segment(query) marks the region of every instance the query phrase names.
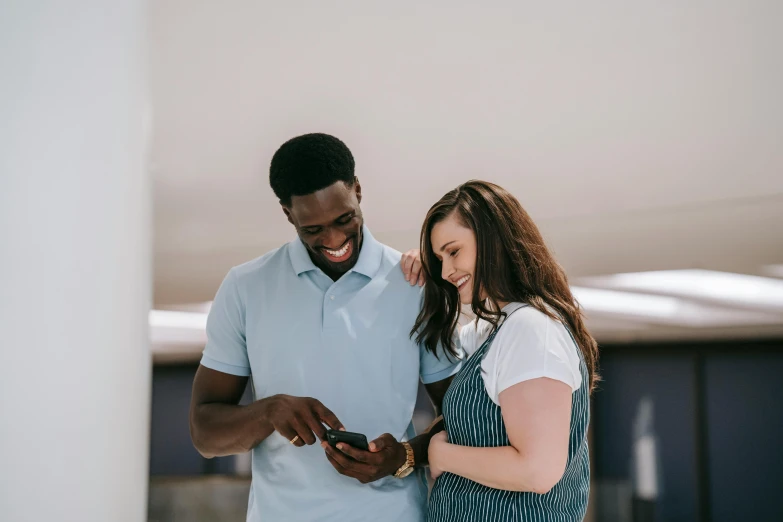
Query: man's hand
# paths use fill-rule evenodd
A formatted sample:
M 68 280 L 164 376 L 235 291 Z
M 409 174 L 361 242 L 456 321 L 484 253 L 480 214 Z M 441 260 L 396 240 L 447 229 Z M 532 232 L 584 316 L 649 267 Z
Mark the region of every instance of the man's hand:
M 417 285 L 423 286 L 425 282 L 425 275 L 422 269 L 421 257 L 419 249 L 413 249 L 403 254 L 401 261 L 401 268 L 404 274 L 405 280 L 409 282 L 413 286 Z
M 364 451 L 353 447 L 345 443 L 338 443 L 336 448 L 332 448 L 327 442 L 321 442 L 328 460 L 339 473 L 356 479 L 363 484 L 369 483 L 394 474 L 406 462 L 407 456 L 404 446 L 400 443 L 390 434 L 384 434 L 369 444 L 369 451 Z
M 265 399 L 263 418 L 278 432 L 291 442 L 296 436 L 300 437 L 293 443 L 298 448 L 306 444 L 311 445 L 316 442 L 316 437 L 321 440 L 325 439 L 326 432 L 323 423 L 336 430 L 344 429 L 342 424 L 332 412 L 316 399 L 303 397 L 297 397 L 286 395 L 276 395 Z

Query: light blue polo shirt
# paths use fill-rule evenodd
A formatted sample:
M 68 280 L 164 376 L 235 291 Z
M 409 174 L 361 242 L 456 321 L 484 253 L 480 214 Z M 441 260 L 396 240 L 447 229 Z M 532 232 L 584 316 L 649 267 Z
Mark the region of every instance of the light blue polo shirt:
M 362 249 L 355 267 L 335 282 L 314 265 L 299 238 L 253 261 L 232 269 L 223 281 L 212 306 L 207 325 L 208 341 L 200 364 L 220 372 L 253 377 L 255 399 L 281 394 L 316 398 L 333 411 L 349 431 L 364 433 L 370 441 L 387 432 L 402 441 L 413 437 L 411 422 L 420 378 L 426 384 L 442 380 L 457 372 L 459 364 L 441 352 L 439 359 L 415 343 L 409 335 L 421 306 L 422 289 L 406 283 L 399 265 L 402 254 L 376 241 L 365 226 Z M 367 486 L 336 472 L 318 444 L 297 448 L 276 431 L 253 450 L 252 482 L 247 521 L 414 521 L 424 520 L 427 491 L 421 472 L 401 480 L 389 476 Z

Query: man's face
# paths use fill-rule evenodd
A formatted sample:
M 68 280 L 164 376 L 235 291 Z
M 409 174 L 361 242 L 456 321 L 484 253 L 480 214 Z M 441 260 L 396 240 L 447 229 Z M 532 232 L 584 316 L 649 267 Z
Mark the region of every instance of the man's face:
M 299 236 L 307 248 L 314 263 L 334 280 L 354 267 L 361 249 L 363 219 L 359 204 L 361 200 L 361 188 L 357 180 L 351 188 L 344 183 L 338 182 L 312 194 L 292 197 L 291 205 L 282 207 L 289 220 L 295 227 Z

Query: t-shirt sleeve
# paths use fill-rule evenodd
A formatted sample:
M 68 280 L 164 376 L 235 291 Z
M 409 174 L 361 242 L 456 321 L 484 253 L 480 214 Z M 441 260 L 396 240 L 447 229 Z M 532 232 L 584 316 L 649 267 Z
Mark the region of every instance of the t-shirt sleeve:
M 459 333 L 455 331 L 454 340 L 454 347 L 458 355 L 456 357 L 443 348 L 442 343 L 438 343 L 437 350 L 437 355 L 428 350 L 423 344 L 419 346 L 420 352 L 420 376 L 421 380 L 424 384 L 428 384 L 440 381 L 452 376 L 458 372 L 462 363 L 462 352 L 461 345 L 459 341 Z
M 495 337 L 491 349 L 496 351 L 494 398 L 498 402 L 500 393 L 510 387 L 525 381 L 544 377 L 564 382 L 575 392 L 581 385 L 581 376 L 577 348 L 565 327 L 557 321 L 533 309 L 527 309 L 511 315 Z
M 239 291 L 235 274 L 232 269 L 222 283 L 217 293 L 208 316 L 206 331 L 207 335 L 207 342 L 200 362 L 204 366 L 217 371 L 238 376 L 249 376 L 251 372 L 247 351 L 245 332 L 245 313 L 244 304 Z

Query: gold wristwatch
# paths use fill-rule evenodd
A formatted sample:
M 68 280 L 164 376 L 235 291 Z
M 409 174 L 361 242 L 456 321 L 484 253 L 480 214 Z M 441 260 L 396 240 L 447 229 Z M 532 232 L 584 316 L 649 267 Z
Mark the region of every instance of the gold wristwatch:
M 394 477 L 401 479 L 406 477 L 410 475 L 414 470 L 414 454 L 413 450 L 411 446 L 408 442 L 401 442 L 406 451 L 406 462 L 398 469 L 394 475 Z

